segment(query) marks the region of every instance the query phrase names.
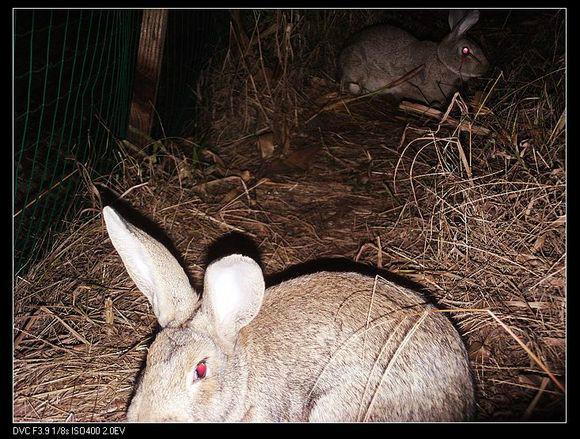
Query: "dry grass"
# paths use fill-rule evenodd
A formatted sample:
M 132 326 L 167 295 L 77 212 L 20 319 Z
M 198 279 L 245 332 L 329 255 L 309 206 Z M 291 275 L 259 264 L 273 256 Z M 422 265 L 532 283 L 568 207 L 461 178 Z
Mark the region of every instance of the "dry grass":
M 201 151 L 199 163 L 190 161 L 193 138 L 162 141 L 164 153 L 156 163 L 119 145 L 125 157 L 115 174 L 87 183 L 86 198 L 92 207 L 79 214 L 46 257 L 15 282 L 15 420 L 122 421 L 133 384 L 156 326 L 146 301 L 131 283 L 107 238 L 99 214 L 102 202 L 95 188 L 107 187 L 167 231 L 197 287 L 201 286 L 206 250 L 220 237 L 235 230 L 251 237 L 258 247 L 267 276 L 295 264 L 327 256 L 345 257 L 392 271 L 421 283 L 443 310 L 450 313 L 465 337 L 477 383 L 477 418 L 483 420 L 562 419 L 564 411 L 566 298 L 565 293 L 565 228 L 566 224 L 564 68 L 561 13 L 515 16 L 495 15 L 479 33 L 500 66 L 486 78 L 471 85 L 475 98 L 467 102 L 460 97 L 449 110 L 453 118 L 490 129 L 490 136 L 478 136 L 400 112 L 377 97 L 318 112 L 337 95 L 337 85 L 329 78 L 339 36 L 378 19 L 364 11 L 246 12 L 232 25 L 229 49 L 206 81 L 214 97 L 206 113 L 211 148 Z M 263 161 L 258 150 L 258 138 L 269 132 L 275 155 Z M 530 40 L 529 29 L 538 29 L 540 19 L 543 31 Z M 394 13 L 391 18 L 405 20 L 405 15 Z M 506 61 L 504 52 L 516 54 Z

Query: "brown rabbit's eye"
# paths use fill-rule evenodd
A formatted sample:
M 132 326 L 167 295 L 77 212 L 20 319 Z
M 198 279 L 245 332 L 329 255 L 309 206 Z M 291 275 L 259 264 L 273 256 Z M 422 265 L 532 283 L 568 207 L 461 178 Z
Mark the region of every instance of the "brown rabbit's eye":
M 463 47 L 461 52 L 462 54 L 462 55 L 466 56 L 470 54 L 470 50 L 469 47 L 465 46 L 466 47 Z
M 202 379 L 205 378 L 207 370 L 207 366 L 206 365 L 205 360 L 197 364 L 195 371 L 194 380 Z

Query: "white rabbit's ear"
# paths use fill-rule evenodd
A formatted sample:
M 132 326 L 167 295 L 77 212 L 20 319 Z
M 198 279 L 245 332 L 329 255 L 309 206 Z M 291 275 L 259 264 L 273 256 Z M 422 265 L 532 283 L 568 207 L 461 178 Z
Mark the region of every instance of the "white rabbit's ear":
M 449 11 L 449 23 L 452 33 L 456 38 L 461 36 L 465 33 L 478 22 L 480 14 L 478 10 L 466 10 L 457 9 Z
M 139 289 L 148 299 L 159 322 L 162 327 L 179 325 L 189 319 L 196 307 L 197 297 L 182 267 L 165 246 L 141 230 L 126 221 L 113 209 L 107 206 L 103 210 L 103 215 L 108 233 L 113 245 L 120 256 L 129 275 Z
M 228 349 L 233 346 L 241 329 L 253 320 L 258 313 L 263 301 L 265 286 L 263 274 L 259 265 L 252 259 L 243 255 L 234 254 L 218 260 L 209 265 L 205 272 L 203 302 L 203 307 L 209 314 L 212 319 L 216 333 L 225 344 Z

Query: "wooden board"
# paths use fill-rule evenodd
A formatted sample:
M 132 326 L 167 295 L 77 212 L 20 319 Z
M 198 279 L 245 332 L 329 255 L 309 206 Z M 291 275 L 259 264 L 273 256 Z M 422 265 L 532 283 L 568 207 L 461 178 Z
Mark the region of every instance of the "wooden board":
M 167 22 L 168 10 L 157 9 L 159 10 L 147 10 L 143 11 L 137 61 L 130 112 L 129 129 L 129 140 L 137 145 L 142 145 L 144 138 L 150 135 L 153 124 L 159 79 L 162 64 Z

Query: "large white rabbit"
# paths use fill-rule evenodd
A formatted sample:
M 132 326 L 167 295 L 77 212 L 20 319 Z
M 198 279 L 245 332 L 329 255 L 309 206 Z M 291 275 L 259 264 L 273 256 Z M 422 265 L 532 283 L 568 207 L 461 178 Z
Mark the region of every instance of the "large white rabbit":
M 441 42 L 421 41 L 402 29 L 388 25 L 376 25 L 369 27 L 354 35 L 340 53 L 339 64 L 341 75 L 341 84 L 354 94 L 376 91 L 397 80 L 419 67 L 423 66 L 419 73 L 397 86 L 382 91 L 398 100 L 409 99 L 421 101 L 436 105 L 444 103 L 463 81 L 483 75 L 488 70 L 488 61 L 480 47 L 475 43 L 465 37 L 465 33 L 479 20 L 479 11 L 451 10 L 449 14 L 449 24 L 451 31 Z
M 470 417 L 474 404 L 474 390 L 464 343 L 444 313 L 439 312 L 417 293 L 388 282 L 352 272 L 320 272 L 291 279 L 266 290 L 262 272 L 255 260 L 239 255 L 229 255 L 207 266 L 202 297 L 193 290 L 182 267 L 163 245 L 125 220 L 113 208 L 105 207 L 103 213 L 110 238 L 136 285 L 149 300 L 162 328 L 149 350 L 146 365 L 127 413 L 129 421 L 262 421 L 460 421 Z

